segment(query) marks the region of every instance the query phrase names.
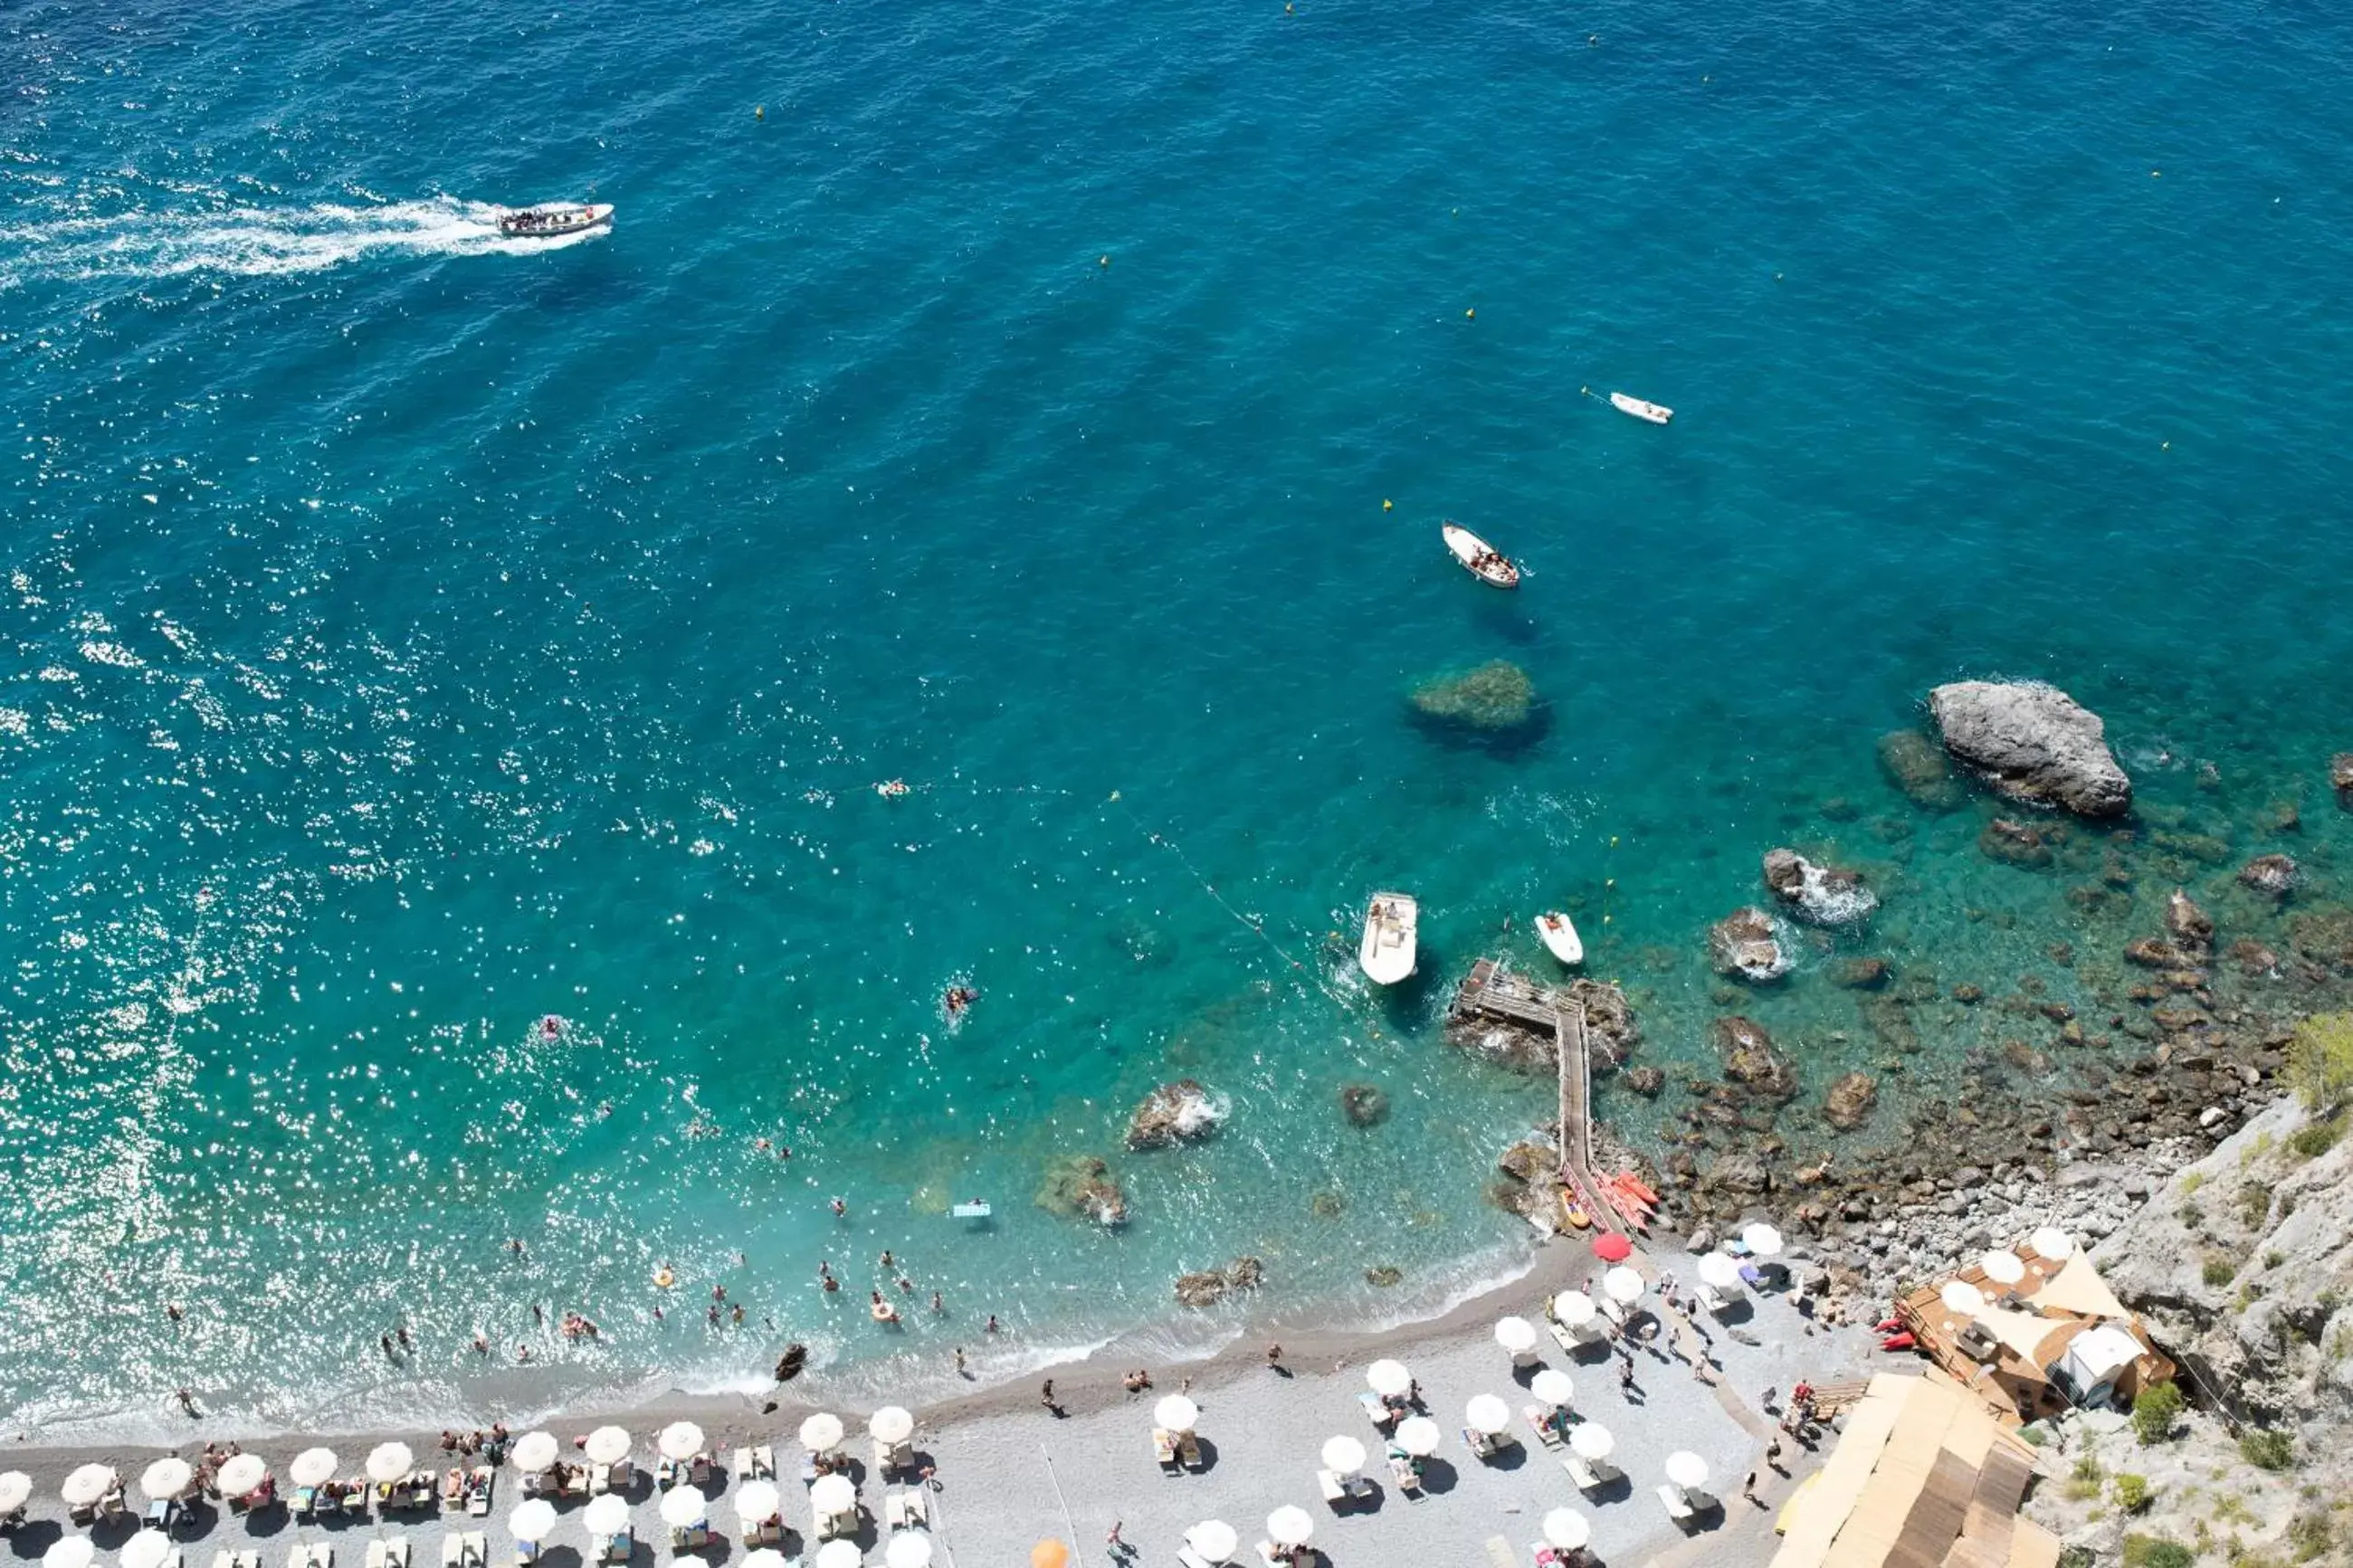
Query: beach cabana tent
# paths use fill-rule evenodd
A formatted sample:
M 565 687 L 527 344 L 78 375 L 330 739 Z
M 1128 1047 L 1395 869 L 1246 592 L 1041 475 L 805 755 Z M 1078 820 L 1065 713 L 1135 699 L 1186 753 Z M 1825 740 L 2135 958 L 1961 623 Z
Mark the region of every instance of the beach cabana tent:
M 1170 1394 L 1160 1399 L 1155 1406 L 1154 1418 L 1156 1425 L 1171 1432 L 1184 1433 L 1193 1431 L 1198 1420 L 1199 1411 L 1195 1402 L 1182 1394 Z

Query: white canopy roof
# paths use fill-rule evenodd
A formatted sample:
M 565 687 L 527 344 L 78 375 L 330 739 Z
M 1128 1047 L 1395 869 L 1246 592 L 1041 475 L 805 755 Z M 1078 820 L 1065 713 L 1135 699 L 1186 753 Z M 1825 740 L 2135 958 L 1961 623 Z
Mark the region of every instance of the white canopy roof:
M 1271 1511 L 1266 1521 L 1269 1536 L 1277 1546 L 1294 1546 L 1303 1544 L 1312 1538 L 1314 1527 L 1314 1519 L 1296 1505 L 1285 1505 Z
M 1512 1354 L 1520 1354 L 1533 1348 L 1536 1342 L 1536 1330 L 1526 1319 L 1516 1316 L 1506 1316 L 1499 1321 L 1494 1327 L 1493 1335 L 1499 1345 Z
M 826 1453 L 840 1445 L 844 1435 L 843 1426 L 839 1417 L 829 1413 L 820 1412 L 805 1418 L 798 1430 L 800 1443 L 813 1453 Z
M 627 1498 L 617 1493 L 608 1492 L 591 1499 L 583 1512 L 583 1526 L 592 1534 L 601 1536 L 617 1535 L 628 1531 L 631 1523 L 631 1507 Z
M 1196 1427 L 1200 1412 L 1195 1402 L 1182 1394 L 1172 1394 L 1162 1398 L 1155 1405 L 1154 1416 L 1156 1425 L 1172 1432 L 1190 1432 Z
M 334 1452 L 322 1447 L 315 1447 L 300 1452 L 289 1465 L 289 1476 L 293 1484 L 299 1487 L 316 1487 L 333 1478 L 339 1462 Z
M 1469 1400 L 1466 1406 L 1466 1422 L 1472 1430 L 1491 1436 L 1502 1433 L 1508 1428 L 1511 1417 L 1509 1407 L 1503 1399 L 1491 1394 L 1480 1394 Z
M 870 1434 L 879 1441 L 894 1445 L 908 1440 L 913 1432 L 913 1417 L 906 1408 L 895 1405 L 885 1405 L 873 1412 L 869 1420 Z
M 1537 1399 L 1549 1405 L 1565 1406 L 1572 1403 L 1574 1389 L 1573 1380 L 1567 1373 L 1558 1368 L 1546 1367 L 1536 1373 L 1531 1383 L 1531 1390 Z
M 1389 1397 L 1403 1397 L 1409 1392 L 1413 1378 L 1405 1364 L 1394 1359 L 1375 1360 L 1366 1369 L 1366 1381 L 1375 1393 Z
M 588 1435 L 583 1448 L 586 1458 L 593 1464 L 617 1465 L 629 1457 L 631 1439 L 627 1430 L 617 1426 L 605 1426 L 596 1429 Z
M 1408 1416 L 1398 1424 L 1395 1435 L 1396 1444 L 1408 1454 L 1416 1457 L 1425 1457 L 1434 1452 L 1441 1438 L 1441 1432 L 1435 1421 L 1426 1416 Z
M 1366 1462 L 1366 1453 L 1363 1444 L 1356 1438 L 1344 1434 L 1328 1438 L 1323 1446 L 1320 1458 L 1324 1468 L 1345 1475 L 1360 1470 Z
M 678 1484 L 662 1495 L 659 1506 L 659 1515 L 664 1524 L 676 1528 L 688 1527 L 706 1522 L 709 1504 L 701 1489 L 690 1484 Z
M 689 1420 L 681 1420 L 665 1426 L 658 1436 L 657 1449 L 663 1457 L 673 1461 L 685 1461 L 692 1458 L 703 1450 L 704 1435 L 698 1424 Z
M 1198 1522 L 1186 1532 L 1187 1544 L 1197 1553 L 1212 1564 L 1224 1564 L 1231 1559 L 1239 1546 L 1239 1538 L 1233 1528 L 1219 1519 Z

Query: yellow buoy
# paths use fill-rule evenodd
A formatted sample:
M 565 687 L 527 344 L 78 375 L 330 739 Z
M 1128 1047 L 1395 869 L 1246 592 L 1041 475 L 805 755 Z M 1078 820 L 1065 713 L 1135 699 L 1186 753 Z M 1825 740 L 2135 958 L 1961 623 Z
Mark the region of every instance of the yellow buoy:
M 765 120 L 765 105 L 755 105 L 754 114 L 756 120 Z
M 1385 498 L 1382 503 L 1383 509 L 1386 511 L 1393 510 L 1393 500 Z
M 669 1267 L 665 1266 L 654 1271 L 653 1283 L 658 1289 L 668 1289 L 675 1285 L 675 1277 L 673 1272 Z
M 1475 309 L 1466 309 L 1465 315 L 1466 319 L 1475 319 Z

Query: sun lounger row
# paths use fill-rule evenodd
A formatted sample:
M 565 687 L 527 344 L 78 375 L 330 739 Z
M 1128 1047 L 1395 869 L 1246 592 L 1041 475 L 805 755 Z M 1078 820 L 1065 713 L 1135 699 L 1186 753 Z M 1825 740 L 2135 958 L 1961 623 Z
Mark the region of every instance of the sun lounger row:
M 926 1493 L 918 1488 L 894 1489 L 886 1494 L 884 1517 L 885 1528 L 894 1531 L 918 1527 L 928 1528 L 930 1522 Z
M 402 1535 L 370 1542 L 365 1557 L 366 1568 L 410 1568 L 411 1550 L 409 1542 Z
M 763 1479 L 774 1479 L 776 1473 L 773 1446 L 757 1445 L 738 1447 L 733 1451 L 732 1464 L 733 1479 L 738 1481 Z
M 1180 1468 L 1198 1470 L 1203 1468 L 1203 1457 L 1197 1436 L 1190 1432 L 1173 1432 L 1155 1426 L 1152 1433 L 1155 1459 L 1166 1473 L 1176 1474 Z
M 654 1477 L 656 1489 L 665 1490 L 682 1483 L 702 1488 L 708 1486 L 714 1465 L 712 1456 L 706 1451 L 682 1461 L 663 1458 L 658 1461 Z

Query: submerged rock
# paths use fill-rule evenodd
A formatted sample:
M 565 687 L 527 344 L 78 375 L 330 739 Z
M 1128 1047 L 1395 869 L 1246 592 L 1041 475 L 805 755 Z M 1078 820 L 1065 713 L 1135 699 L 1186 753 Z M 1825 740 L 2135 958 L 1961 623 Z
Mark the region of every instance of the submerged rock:
M 2301 875 L 2297 862 L 2288 856 L 2278 854 L 2259 856 L 2247 863 L 2239 873 L 2238 879 L 2242 885 L 2274 898 L 2284 898 L 2299 883 Z
M 1377 1265 L 1365 1268 L 1364 1277 L 1368 1284 L 1377 1288 L 1391 1288 L 1400 1283 L 1403 1278 L 1402 1271 L 1395 1266 Z
M 1738 1015 L 1716 1019 L 1711 1028 L 1726 1079 L 1762 1098 L 1778 1102 L 1794 1098 L 1799 1088 L 1794 1066 L 1759 1023 Z
M 2353 752 L 2340 752 L 2332 757 L 2330 768 L 2331 784 L 2337 795 L 2340 806 L 2353 810 Z
M 1989 858 L 2021 868 L 2038 868 L 2050 866 L 2055 858 L 2041 832 L 2012 820 L 1996 817 L 1981 831 L 1978 842 L 1978 850 Z
M 1710 962 L 1716 972 L 1758 984 L 1775 981 L 1788 973 L 1791 963 L 1778 939 L 1777 927 L 1769 915 L 1755 907 L 1743 907 L 1711 928 L 1708 940 Z
M 1854 957 L 1843 961 L 1831 972 L 1834 983 L 1846 989 L 1873 991 L 1883 988 L 1889 982 L 1892 973 L 1886 960 L 1876 957 Z
M 2127 943 L 2123 953 L 2127 962 L 2142 967 L 2162 971 L 2177 969 L 2194 964 L 2197 961 L 2192 955 L 2170 942 L 2156 938 L 2138 938 Z
M 1568 998 L 1585 1010 L 1588 1047 L 1599 1066 L 1623 1065 L 1641 1038 L 1641 1030 L 1624 992 L 1617 983 L 1577 978 L 1567 989 Z
M 1089 1218 L 1109 1226 L 1124 1223 L 1127 1216 L 1124 1194 L 1103 1158 L 1090 1155 L 1074 1155 L 1060 1158 L 1048 1164 L 1044 1182 L 1034 1200 L 1039 1207 L 1066 1218 Z
M 2165 920 L 2166 929 L 2174 942 L 2187 950 L 2201 950 L 2211 944 L 2215 930 L 2212 921 L 2206 911 L 2179 888 L 2169 895 Z
M 1208 1136 L 1222 1119 L 1227 1109 L 1197 1080 L 1187 1079 L 1159 1086 L 1133 1112 L 1126 1135 L 1126 1143 L 1131 1150 L 1147 1150 Z
M 1353 1125 L 1359 1128 L 1373 1128 L 1387 1120 L 1390 1108 L 1389 1099 L 1382 1089 L 1373 1085 L 1352 1084 L 1344 1086 L 1340 1091 L 1340 1100 L 1345 1117 Z
M 1950 811 L 1962 804 L 1965 794 L 1952 773 L 1945 753 L 1935 742 L 1915 730 L 1902 730 L 1883 736 L 1877 745 L 1878 757 L 1890 780 L 1916 805 L 1934 812 Z
M 1876 909 L 1877 898 L 1865 887 L 1859 873 L 1815 865 L 1788 848 L 1774 848 L 1763 858 L 1763 876 L 1768 887 L 1784 906 L 1803 920 L 1820 925 L 1844 925 L 1862 920 Z
M 1411 705 L 1421 717 L 1488 731 L 1514 731 L 1528 725 L 1536 715 L 1533 684 L 1524 670 L 1508 661 L 1497 660 L 1460 675 L 1431 679 L 1415 689 L 1410 697 Z
M 1877 1083 L 1869 1074 L 1852 1070 L 1833 1082 L 1824 1095 L 1823 1117 L 1833 1127 L 1841 1131 L 1851 1131 L 1861 1125 L 1869 1116 L 1876 1103 Z
M 1629 1069 L 1625 1075 L 1626 1087 L 1632 1092 L 1646 1099 L 1654 1098 L 1663 1089 L 1665 1079 L 1663 1071 L 1658 1068 L 1646 1066 Z
M 1244 1255 L 1224 1268 L 1191 1272 L 1180 1276 L 1174 1286 L 1179 1304 L 1195 1309 L 1213 1306 L 1233 1292 L 1257 1288 L 1262 1281 L 1264 1268 L 1257 1258 Z
M 2058 689 L 2041 682 L 1965 681 L 1939 686 L 1929 694 L 1929 708 L 1947 751 L 1979 773 L 1998 792 L 2014 800 L 2063 808 L 2092 818 L 2124 816 L 2131 808 L 2131 784 L 2106 744 L 2104 721 Z

